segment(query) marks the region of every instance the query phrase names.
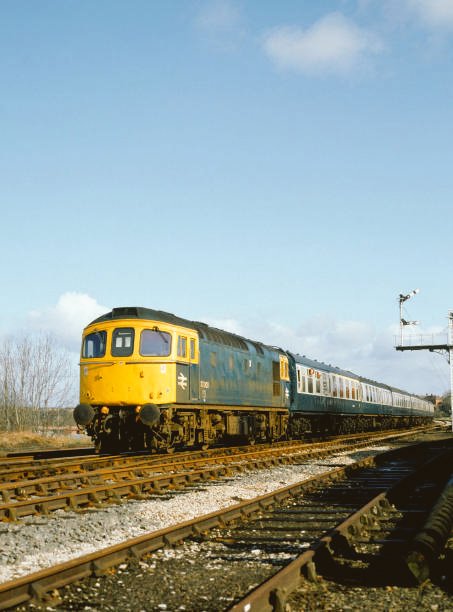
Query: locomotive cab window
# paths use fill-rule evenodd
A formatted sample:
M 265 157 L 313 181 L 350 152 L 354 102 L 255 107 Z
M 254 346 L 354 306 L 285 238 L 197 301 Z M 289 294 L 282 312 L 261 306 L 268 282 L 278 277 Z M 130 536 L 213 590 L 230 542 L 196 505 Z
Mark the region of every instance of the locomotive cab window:
M 129 356 L 133 353 L 134 337 L 134 328 L 116 328 L 113 332 L 112 336 L 111 355 L 113 356 L 122 357 Z
M 157 329 L 146 329 L 141 332 L 140 343 L 140 354 L 143 356 L 169 356 L 171 351 L 171 336 L 168 332 L 164 332 Z
M 105 356 L 106 346 L 106 331 L 101 331 L 88 334 L 84 339 L 82 349 L 82 358 L 100 358 Z

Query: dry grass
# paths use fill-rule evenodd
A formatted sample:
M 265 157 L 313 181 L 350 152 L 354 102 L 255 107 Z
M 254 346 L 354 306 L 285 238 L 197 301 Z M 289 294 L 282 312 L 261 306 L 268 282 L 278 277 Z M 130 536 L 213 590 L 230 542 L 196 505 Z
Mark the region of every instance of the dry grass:
M 76 435 L 66 434 L 51 434 L 45 435 L 27 431 L 29 432 L 0 432 L 0 455 L 4 455 L 8 452 L 36 449 L 53 449 L 82 446 L 86 447 L 91 445 L 91 441 L 89 437 L 83 434 Z

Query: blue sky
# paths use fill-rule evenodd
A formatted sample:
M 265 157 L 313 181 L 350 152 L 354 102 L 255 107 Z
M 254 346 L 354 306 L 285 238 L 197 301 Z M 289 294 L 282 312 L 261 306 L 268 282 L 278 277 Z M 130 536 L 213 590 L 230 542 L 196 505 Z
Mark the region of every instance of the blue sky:
M 453 111 L 453 0 L 352 0 L 336 1 L 196 0 L 192 1 L 4 0 L 0 5 L 0 178 L 2 289 L 0 296 L 0 334 L 36 329 L 53 330 L 63 345 L 76 352 L 82 327 L 99 313 L 118 305 L 143 305 L 206 321 L 419 393 L 445 391 L 449 385 L 448 365 L 439 355 L 394 352 L 392 339 L 398 324 L 397 295 L 420 286 L 422 292 L 407 304 L 406 318 L 421 320 L 420 332 L 444 331 L 453 301 L 450 277 Z

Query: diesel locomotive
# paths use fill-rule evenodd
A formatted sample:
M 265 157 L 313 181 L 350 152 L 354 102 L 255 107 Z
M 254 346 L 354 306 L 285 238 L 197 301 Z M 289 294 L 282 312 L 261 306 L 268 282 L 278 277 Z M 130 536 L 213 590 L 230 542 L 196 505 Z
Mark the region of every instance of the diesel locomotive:
M 356 432 L 389 427 L 408 427 L 429 421 L 433 417 L 434 405 L 417 396 L 297 354 L 165 312 L 139 307 L 119 307 L 92 321 L 83 331 L 80 365 L 80 403 L 74 410 L 74 418 L 78 426 L 91 436 L 98 450 L 105 452 L 123 452 L 132 450 L 171 451 L 176 447 L 202 447 L 226 441 L 273 441 L 324 432 Z

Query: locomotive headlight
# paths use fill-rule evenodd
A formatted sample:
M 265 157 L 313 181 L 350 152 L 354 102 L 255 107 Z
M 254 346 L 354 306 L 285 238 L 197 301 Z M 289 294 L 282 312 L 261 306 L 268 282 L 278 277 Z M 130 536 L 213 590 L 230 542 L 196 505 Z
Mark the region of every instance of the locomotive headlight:
M 105 415 L 109 414 L 109 408 L 107 406 L 103 406 L 100 411 L 102 415 L 103 414 Z
M 135 412 L 137 414 L 139 414 L 141 412 L 142 406 L 138 405 L 137 407 L 136 405 Z

